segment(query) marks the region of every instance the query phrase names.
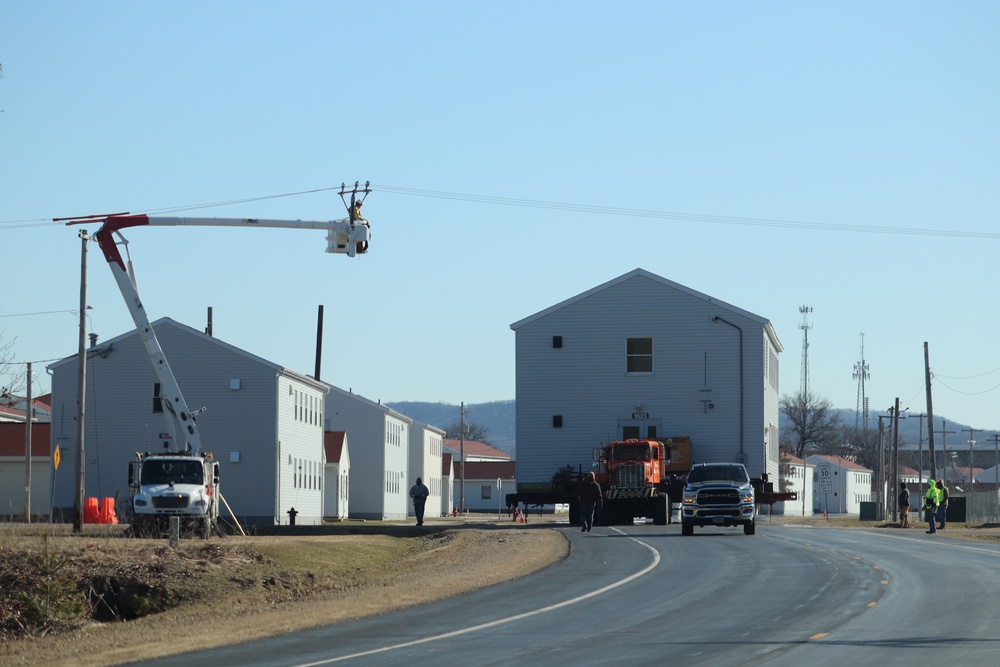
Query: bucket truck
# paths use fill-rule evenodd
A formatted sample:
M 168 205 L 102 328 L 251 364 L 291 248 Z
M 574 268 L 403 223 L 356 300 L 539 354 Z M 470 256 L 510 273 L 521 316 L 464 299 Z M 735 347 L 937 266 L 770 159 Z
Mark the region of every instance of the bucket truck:
M 178 517 L 187 529 L 199 533 L 206 538 L 218 529 L 219 503 L 224 501 L 219 490 L 219 465 L 210 452 L 203 452 L 201 438 L 195 418 L 200 410 L 192 410 L 185 400 L 141 301 L 130 256 L 125 262 L 118 246 L 124 244 L 128 256 L 128 245 L 120 230 L 133 227 L 158 226 L 219 226 L 228 227 L 314 229 L 326 230 L 327 252 L 352 256 L 367 253 L 370 236 L 369 222 L 361 216 L 361 205 L 371 190 L 367 181 L 362 188 L 356 182 L 352 190 L 342 184 L 340 194 L 348 211 L 348 218 L 328 221 L 284 220 L 279 219 L 158 217 L 125 213 L 57 219 L 69 225 L 100 221 L 103 225 L 94 235 L 114 276 L 147 352 L 160 386 L 160 400 L 172 442 L 167 452 L 139 453 L 129 465 L 129 483 L 133 516 L 131 529 L 138 534 L 158 534 L 165 531 L 169 517 Z

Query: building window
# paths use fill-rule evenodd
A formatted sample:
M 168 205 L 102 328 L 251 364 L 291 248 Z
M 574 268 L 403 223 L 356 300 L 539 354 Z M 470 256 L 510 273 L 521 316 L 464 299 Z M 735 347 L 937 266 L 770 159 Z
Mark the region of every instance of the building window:
M 553 428 L 561 428 L 563 425 L 563 415 L 553 415 L 552 420 L 552 424 Z
M 161 386 L 158 382 L 153 384 L 153 394 L 152 413 L 162 413 L 163 409 L 161 395 Z
M 490 500 L 492 493 L 492 486 L 487 485 L 483 485 L 481 488 L 481 499 L 486 500 Z
M 651 374 L 653 371 L 653 339 L 650 337 L 636 337 L 634 338 L 627 338 L 627 374 Z
M 552 347 L 557 349 L 563 347 L 563 336 L 553 336 L 552 341 Z

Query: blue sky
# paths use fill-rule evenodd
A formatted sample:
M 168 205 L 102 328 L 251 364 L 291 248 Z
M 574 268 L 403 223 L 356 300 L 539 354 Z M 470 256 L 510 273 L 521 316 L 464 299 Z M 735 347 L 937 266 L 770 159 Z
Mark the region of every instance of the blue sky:
M 936 415 L 984 429 L 1000 429 L 1000 319 L 993 309 L 1000 244 L 1000 102 L 998 95 L 1000 4 L 993 2 L 625 2 L 370 2 L 244 2 L 7 2 L 0 21 L 0 246 L 6 284 L 0 304 L 0 329 L 18 361 L 36 361 L 37 392 L 48 390 L 43 362 L 75 353 L 80 256 L 78 230 L 51 223 L 53 217 L 125 211 L 153 214 L 191 205 L 258 199 L 182 213 L 203 216 L 333 219 L 345 216 L 334 187 L 357 180 L 374 184 L 365 208 L 373 233 L 370 254 L 355 260 L 325 254 L 322 232 L 158 227 L 126 232 L 146 310 L 201 329 L 212 306 L 215 335 L 232 344 L 302 373 L 313 373 L 317 305 L 326 308 L 323 379 L 382 402 L 413 400 L 473 403 L 514 398 L 514 336 L 509 324 L 639 267 L 770 319 L 782 342 L 781 393 L 800 388 L 802 305 L 810 305 L 810 389 L 839 407 L 855 408 L 862 331 L 872 411 L 883 412 L 897 396 L 914 413 L 924 412 L 923 345 L 929 343 Z M 111 274 L 93 246 L 89 274 L 90 327 L 105 340 L 133 327 Z

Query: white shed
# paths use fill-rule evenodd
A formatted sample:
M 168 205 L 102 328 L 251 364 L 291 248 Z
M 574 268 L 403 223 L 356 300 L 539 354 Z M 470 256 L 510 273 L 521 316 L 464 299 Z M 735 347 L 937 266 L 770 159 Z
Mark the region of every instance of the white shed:
M 774 480 L 778 479 L 779 408 L 778 355 L 783 350 L 769 320 L 639 268 L 509 325 L 515 333 L 517 482 L 545 482 L 563 465 L 591 467 L 593 448 L 616 438 L 691 437 L 694 461 L 740 461 L 754 477 L 766 472 Z
M 324 518 L 345 520 L 349 516 L 350 458 L 347 437 L 344 431 L 325 432 L 325 453 L 326 457 L 324 495 Z
M 197 417 L 204 449 L 220 462 L 221 493 L 241 524 L 288 524 L 288 513 L 294 506 L 297 525 L 322 523 L 324 462 L 323 411 L 327 385 L 256 356 L 166 317 L 152 324 L 191 411 L 205 409 Z M 87 350 L 87 379 L 85 425 L 85 496 L 128 498 L 127 466 L 137 451 L 162 452 L 171 444 L 159 397 L 159 386 L 140 335 L 133 330 Z M 78 357 L 74 355 L 49 365 L 52 376 L 52 447 L 62 446 L 62 470 L 75 470 Z M 73 513 L 74 475 L 60 474 L 53 480 L 54 514 L 64 519 Z

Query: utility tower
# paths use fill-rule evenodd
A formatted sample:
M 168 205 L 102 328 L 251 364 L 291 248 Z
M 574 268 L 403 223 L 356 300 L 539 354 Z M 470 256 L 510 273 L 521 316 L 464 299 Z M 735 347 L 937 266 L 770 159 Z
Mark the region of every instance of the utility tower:
M 863 423 L 864 430 L 867 430 L 869 417 L 868 404 L 868 399 L 865 393 L 865 384 L 866 380 L 870 379 L 869 366 L 865 360 L 864 351 L 864 333 L 860 332 L 860 361 L 854 365 L 854 372 L 851 376 L 858 381 L 857 399 L 855 419 L 855 429 L 861 428 Z
M 799 327 L 803 332 L 803 341 L 801 367 L 801 381 L 800 392 L 803 398 L 807 399 L 809 395 L 808 350 L 808 331 L 813 327 L 808 322 L 808 314 L 812 312 L 814 308 L 804 305 L 799 307 L 799 312 L 803 315 L 803 320 Z

